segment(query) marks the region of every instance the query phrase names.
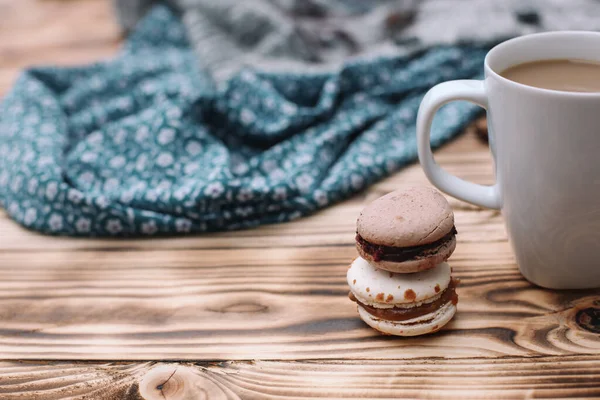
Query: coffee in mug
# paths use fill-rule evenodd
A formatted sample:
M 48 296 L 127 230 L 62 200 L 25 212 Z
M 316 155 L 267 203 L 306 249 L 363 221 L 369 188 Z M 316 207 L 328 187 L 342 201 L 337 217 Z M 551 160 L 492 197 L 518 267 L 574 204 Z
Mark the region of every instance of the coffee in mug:
M 577 59 L 551 59 L 522 63 L 508 68 L 500 73 L 501 76 L 512 81 L 526 85 L 544 89 L 572 92 L 600 92 L 600 62 Z

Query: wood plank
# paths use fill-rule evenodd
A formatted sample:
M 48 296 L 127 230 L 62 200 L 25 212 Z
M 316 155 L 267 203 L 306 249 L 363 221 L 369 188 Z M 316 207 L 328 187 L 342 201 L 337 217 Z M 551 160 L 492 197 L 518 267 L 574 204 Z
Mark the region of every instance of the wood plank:
M 460 243 L 451 260 L 456 277 L 461 278 L 459 312 L 455 320 L 439 333 L 429 337 L 398 339 L 379 336 L 358 319 L 354 304 L 347 299 L 346 268 L 356 253 L 352 246 L 225 249 L 208 250 L 105 252 L 47 252 L 33 257 L 26 253 L 1 253 L 0 260 L 0 359 L 227 359 L 388 358 L 393 359 L 432 357 L 441 354 L 449 358 L 553 355 L 579 353 L 600 355 L 600 340 L 595 327 L 582 327 L 580 311 L 584 310 L 588 317 L 598 310 L 598 291 L 550 291 L 533 287 L 521 277 L 513 263 L 510 248 L 506 242 Z
M 395 361 L 379 360 L 348 361 L 344 360 L 291 362 L 273 361 L 190 363 L 123 363 L 117 364 L 0 362 L 0 396 L 5 400 L 13 400 L 27 398 L 62 399 L 139 400 L 169 399 L 173 400 L 196 399 L 297 399 L 320 398 L 334 399 L 347 398 L 403 398 L 468 399 L 515 398 L 600 398 L 600 365 L 595 358 L 588 356 L 550 357 L 454 360 L 439 358 Z

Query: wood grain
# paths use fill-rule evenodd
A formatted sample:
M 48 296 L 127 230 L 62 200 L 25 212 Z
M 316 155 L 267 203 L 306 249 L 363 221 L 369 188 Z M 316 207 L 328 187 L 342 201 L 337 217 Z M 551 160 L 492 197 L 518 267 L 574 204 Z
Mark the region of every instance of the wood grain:
M 63 399 L 68 395 L 70 399 L 131 400 L 245 399 L 305 399 L 318 397 L 330 399 L 351 398 L 389 398 L 479 399 L 502 398 L 506 399 L 541 398 L 600 398 L 600 365 L 595 357 L 585 356 L 453 360 L 442 359 L 389 361 L 373 360 L 324 362 L 315 360 L 295 362 L 275 361 L 192 363 L 93 364 L 89 363 L 34 363 L 12 362 L 0 363 L 0 397 L 5 400 L 13 400 L 26 398 Z
M 109 0 L 90 1 L 24 0 L 0 0 L 0 96 L 7 92 L 21 70 L 28 67 L 43 65 L 74 65 L 92 62 L 112 56 L 116 51 L 120 41 L 121 33 L 117 27 Z
M 346 299 L 347 288 L 344 277 L 346 256 L 344 249 L 316 263 L 312 260 L 322 249 L 305 248 L 288 263 L 288 248 L 280 251 L 246 251 L 243 260 L 228 256 L 224 250 L 211 253 L 222 259 L 218 270 L 200 260 L 170 258 L 169 264 L 155 263 L 141 258 L 163 258 L 165 254 L 140 254 L 129 256 L 122 262 L 109 256 L 102 257 L 102 264 L 89 257 L 80 264 L 72 259 L 69 269 L 50 267 L 46 273 L 54 275 L 51 280 L 36 277 L 45 271 L 20 267 L 14 279 L 5 279 L 0 302 L 0 357 L 7 359 L 158 359 L 209 359 L 398 358 L 436 357 L 493 357 L 511 355 L 533 356 L 543 354 L 600 353 L 600 343 L 596 333 L 582 329 L 575 319 L 580 310 L 596 308 L 598 293 L 553 293 L 530 287 L 510 265 L 486 264 L 454 263 L 456 275 L 461 279 L 459 313 L 454 321 L 439 334 L 425 338 L 393 339 L 379 336 L 357 319 L 355 307 Z M 103 264 L 110 267 L 99 272 Z
M 450 260 L 456 276 L 461 279 L 459 312 L 454 321 L 438 334 L 421 338 L 393 339 L 379 336 L 358 319 L 354 304 L 347 300 L 346 267 L 356 255 L 353 243 L 355 219 L 365 202 L 391 189 L 425 181 L 419 168 L 415 165 L 357 197 L 304 220 L 247 231 L 179 239 L 143 240 L 79 240 L 45 237 L 26 232 L 5 218 L 0 221 L 0 314 L 0 357 L 4 359 L 186 359 L 190 360 L 317 359 L 407 359 L 444 356 L 448 358 L 600 354 L 599 335 L 575 321 L 580 310 L 597 310 L 599 291 L 555 292 L 533 287 L 518 274 L 499 214 L 453 201 L 459 234 L 457 250 Z M 472 136 L 466 136 L 440 153 L 442 162 L 463 176 L 477 180 L 476 172 L 485 151 Z M 481 157 L 468 156 L 468 142 Z
M 450 261 L 456 276 L 461 278 L 459 312 L 453 322 L 436 335 L 419 338 L 395 338 L 379 336 L 359 320 L 354 306 L 346 297 L 345 269 L 356 255 L 353 242 L 356 217 L 366 203 L 396 188 L 428 183 L 419 167 L 415 164 L 349 200 L 299 221 L 244 231 L 157 240 L 90 240 L 42 236 L 22 229 L 0 211 L 0 361 L 0 399 L 172 399 L 441 398 L 600 398 L 600 291 L 550 291 L 534 287 L 522 278 L 515 264 L 501 215 L 451 199 L 459 232 L 457 249 Z M 78 64 L 107 57 L 117 51 L 119 36 L 108 1 L 0 0 L 0 96 L 7 90 L 20 69 L 32 64 Z M 494 182 L 488 148 L 477 138 L 474 128 L 436 154 L 436 160 L 452 173 L 472 181 L 487 184 Z

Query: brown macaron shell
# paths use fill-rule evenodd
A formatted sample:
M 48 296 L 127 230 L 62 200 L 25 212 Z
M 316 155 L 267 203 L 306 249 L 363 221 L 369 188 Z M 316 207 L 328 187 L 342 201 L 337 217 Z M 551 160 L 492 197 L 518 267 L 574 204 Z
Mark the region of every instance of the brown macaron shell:
M 440 193 L 430 187 L 411 187 L 406 189 L 392 192 L 375 200 L 364 208 L 357 221 L 357 232 L 363 239 L 371 244 L 401 248 L 427 245 L 441 239 L 453 230 L 454 224 L 454 215 L 448 202 Z M 376 261 L 357 244 L 358 253 L 375 266 L 392 272 L 405 273 L 417 272 L 431 268 L 449 258 L 456 246 L 456 239 L 453 237 L 434 251 L 428 251 L 425 255 L 401 262 L 381 260 Z

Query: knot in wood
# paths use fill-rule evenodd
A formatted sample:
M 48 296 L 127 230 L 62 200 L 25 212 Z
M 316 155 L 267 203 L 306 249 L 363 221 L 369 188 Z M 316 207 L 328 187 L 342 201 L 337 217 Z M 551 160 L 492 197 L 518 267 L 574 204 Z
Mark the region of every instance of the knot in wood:
M 199 400 L 228 399 L 227 395 L 217 383 L 203 375 L 204 373 L 198 369 L 189 366 L 173 364 L 163 364 L 155 367 L 146 373 L 141 380 L 139 384 L 140 395 L 146 400 Z
M 582 328 L 590 332 L 596 333 L 600 334 L 600 308 L 592 307 L 588 307 L 577 312 L 575 319 L 577 325 Z

